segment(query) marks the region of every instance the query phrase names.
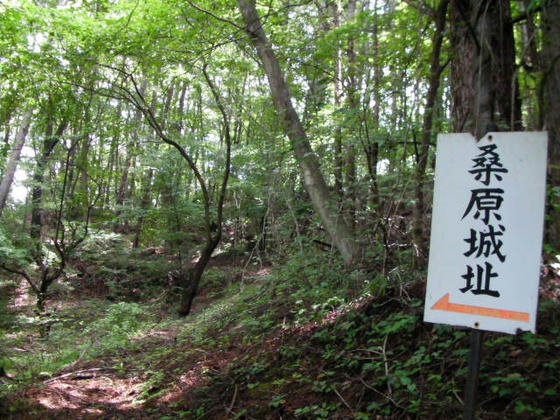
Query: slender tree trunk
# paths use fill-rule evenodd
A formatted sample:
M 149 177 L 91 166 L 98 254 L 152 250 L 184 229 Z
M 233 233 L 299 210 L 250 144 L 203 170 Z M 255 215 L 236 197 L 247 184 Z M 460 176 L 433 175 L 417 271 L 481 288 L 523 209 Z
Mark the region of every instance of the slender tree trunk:
M 522 58 L 520 63 L 528 72 L 537 72 L 541 70 L 541 65 L 537 48 L 539 37 L 537 36 L 538 30 L 535 21 L 535 16 L 529 11 L 529 7 L 532 0 L 524 0 L 518 4 L 522 12 L 526 14 L 526 19 L 522 24 L 522 32 L 521 32 L 523 51 L 526 52 Z M 538 101 L 529 100 L 524 103 L 524 110 L 527 131 L 532 131 L 541 129 L 539 122 Z M 532 96 L 536 92 L 531 89 L 528 89 Z
M 343 182 L 342 169 L 343 165 L 342 142 L 342 128 L 341 123 L 339 120 L 336 124 L 334 135 L 334 168 L 335 188 L 341 201 L 343 199 Z M 334 91 L 335 110 L 337 111 L 341 110 L 342 104 L 342 52 L 340 47 L 338 44 L 336 49 L 335 68 Z M 340 17 L 341 11 L 340 0 L 336 0 L 333 4 L 333 27 L 337 29 L 340 25 Z
M 91 138 L 88 135 L 83 141 L 78 160 L 79 164 L 78 166 L 79 176 L 79 187 L 78 191 L 80 192 L 81 200 L 79 204 L 80 208 L 77 208 L 75 216 L 77 219 L 86 217 L 86 211 L 89 201 L 88 178 L 89 165 L 90 163 L 88 157 L 90 153 Z M 86 112 L 86 119 L 89 118 Z
M 116 203 L 117 209 L 116 218 L 118 218 L 122 212 L 122 207 L 130 185 L 132 183 L 130 177 L 130 169 L 133 164 L 137 147 L 138 139 L 129 139 L 126 150 L 126 156 L 116 197 Z M 137 109 L 132 119 L 132 124 L 136 131 L 134 134 L 138 137 L 140 124 L 142 120 L 142 111 Z M 128 231 L 128 222 L 124 222 L 122 227 L 117 221 L 112 228 L 114 232 L 121 230 Z M 144 95 L 147 85 L 147 81 L 146 79 L 141 82 L 139 90 L 140 94 Z
M 15 137 L 12 152 L 10 153 L 7 165 L 0 183 L 0 216 L 1 216 L 7 200 L 9 193 L 20 158 L 22 149 L 31 123 L 32 109 L 27 109 L 24 113 L 17 133 Z
M 5 128 L 3 139 L 3 147 L 0 149 L 2 153 L 9 149 L 10 142 L 11 122 L 11 117 L 12 119 L 11 113 L 8 112 L 0 123 L 0 125 L 4 126 Z
M 238 5 L 245 22 L 247 32 L 253 45 L 257 50 L 267 76 L 273 100 L 286 134 L 289 138 L 297 160 L 303 174 L 303 181 L 313 204 L 333 242 L 342 255 L 345 262 L 349 264 L 357 258 L 359 250 L 350 230 L 344 221 L 337 213 L 337 208 L 335 203 L 331 201 L 327 185 L 320 170 L 318 160 L 311 147 L 299 118 L 292 104 L 290 92 L 281 70 L 279 62 L 265 33 L 254 3 L 250 0 L 238 0 Z
M 415 259 L 419 266 L 423 265 L 426 254 L 426 242 L 424 222 L 425 209 L 424 198 L 424 194 L 425 176 L 429 150 L 429 146 L 432 133 L 433 118 L 440 81 L 440 77 L 442 69 L 440 62 L 441 49 L 443 41 L 447 11 L 449 0 L 442 0 L 439 5 L 435 19 L 435 31 L 433 37 L 430 70 L 429 88 L 427 93 L 423 124 L 422 136 L 415 175 L 416 181 L 416 199 L 413 211 L 413 225 L 412 230 L 413 242 L 416 249 Z
M 141 213 L 135 228 L 135 234 L 133 242 L 133 248 L 139 248 L 140 244 L 140 239 L 145 217 L 144 213 L 147 211 L 150 206 L 150 200 L 152 196 L 152 182 L 154 173 L 154 169 L 150 169 L 143 183 L 144 185 L 144 190 L 142 196 L 140 205 L 140 209 Z
M 347 107 L 350 112 L 351 117 L 349 123 L 350 133 L 359 132 L 358 128 L 361 123 L 359 118 L 360 112 L 360 99 L 358 95 L 358 72 L 356 66 L 356 55 L 354 43 L 354 39 L 350 37 L 346 49 L 346 54 L 348 62 L 347 75 Z M 344 155 L 346 189 L 347 193 L 346 200 L 346 206 L 348 210 L 348 220 L 350 228 L 354 231 L 356 222 L 356 214 L 358 205 L 357 200 L 357 188 L 356 183 L 357 175 L 355 141 L 355 137 L 350 135 L 345 145 L 345 157 Z M 356 0 L 349 0 L 347 4 L 347 20 L 354 23 L 356 12 Z
M 130 143 L 128 148 L 127 153 L 122 171 L 119 187 L 117 192 L 116 203 L 117 206 L 123 206 L 125 197 L 128 186 L 129 178 L 129 171 L 131 166 L 132 160 L 133 151 L 132 150 L 134 144 Z M 117 217 L 120 213 L 120 210 L 117 211 Z
M 229 115 L 226 112 L 221 95 L 204 67 L 203 72 L 205 78 L 214 98 L 223 120 L 224 137 L 226 148 L 226 159 L 216 207 L 216 212 L 215 229 L 212 228 L 212 224 L 208 210 L 210 205 L 209 198 L 206 193 L 206 210 L 205 215 L 207 239 L 206 245 L 199 259 L 187 278 L 188 284 L 185 283 L 179 311 L 179 316 L 187 316 L 190 312 L 192 308 L 192 304 L 196 296 L 202 275 L 210 259 L 213 252 L 221 241 L 223 224 L 223 211 L 227 188 L 231 167 L 231 127 Z
M 382 65 L 379 55 L 379 17 L 377 12 L 378 0 L 374 1 L 374 19 L 372 31 L 373 39 L 373 43 L 372 47 L 375 60 L 373 66 L 373 88 L 372 90 L 374 103 L 372 111 L 373 123 L 372 128 L 368 127 L 367 104 L 364 103 L 365 138 L 364 151 L 366 155 L 367 168 L 371 180 L 370 184 L 369 201 L 374 213 L 378 213 L 380 204 L 379 199 L 378 172 L 377 168 L 379 156 L 379 143 L 377 139 L 371 139 L 371 132 L 378 133 L 380 125 L 379 118 L 380 120 L 381 87 Z
M 556 194 L 550 192 L 547 212 L 550 216 L 547 228 L 547 240 L 556 250 L 560 250 L 560 219 L 559 215 L 560 201 L 558 190 L 560 186 L 560 3 L 556 1 L 544 2 L 542 16 L 542 24 L 543 46 L 542 51 L 543 73 L 542 87 L 543 105 L 543 119 L 549 134 L 549 151 L 548 182 L 549 186 L 556 189 Z
M 67 121 L 65 118 L 61 123 L 53 135 L 53 122 L 51 116 L 49 116 L 46 129 L 41 152 L 37 160 L 33 176 L 32 199 L 32 210 L 30 232 L 30 236 L 34 239 L 40 239 L 43 225 L 43 215 L 42 202 L 44 175 L 49 159 L 54 149 L 67 126 Z
M 209 242 L 205 246 L 199 259 L 193 268 L 188 272 L 186 277 L 183 281 L 183 291 L 181 299 L 181 303 L 179 313 L 180 316 L 186 316 L 190 313 L 195 296 L 196 297 L 202 276 L 214 250 L 221 240 L 221 231 L 218 231 L 218 234 Z
M 106 173 L 110 174 L 104 182 L 103 185 L 103 202 L 105 207 L 108 207 L 111 202 L 111 189 L 114 179 L 115 167 L 117 144 L 120 134 L 120 133 L 113 136 L 111 142 L 109 152 L 109 158 L 105 169 Z M 121 112 L 117 112 L 119 116 Z

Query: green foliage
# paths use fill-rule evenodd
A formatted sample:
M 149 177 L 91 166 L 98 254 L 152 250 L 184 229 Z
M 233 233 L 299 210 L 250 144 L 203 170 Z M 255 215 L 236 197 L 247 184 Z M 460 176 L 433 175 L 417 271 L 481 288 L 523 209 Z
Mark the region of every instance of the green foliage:
M 327 313 L 336 309 L 346 302 L 350 294 L 361 286 L 362 277 L 357 271 L 350 275 L 343 274 L 342 262 L 327 255 L 309 250 L 301 254 L 295 254 L 276 271 L 273 281 L 276 289 L 286 300 L 287 306 L 292 308 L 293 317 L 296 324 L 302 324 L 306 322 L 321 320 Z
M 23 244 L 29 244 L 26 237 L 20 234 L 12 233 L 7 232 L 3 226 L 0 226 L 0 260 L 2 263 L 15 266 L 16 268 L 25 267 L 30 263 L 31 259 L 29 248 L 24 248 Z
M 97 334 L 103 337 L 108 337 L 112 340 L 119 341 L 129 339 L 139 332 L 141 328 L 145 327 L 145 311 L 140 305 L 135 303 L 120 302 L 110 306 L 106 313 L 105 317 L 94 322 L 86 328 L 86 333 L 93 334 Z
M 230 24 L 241 22 L 233 2 L 196 2 L 221 20 L 183 1 L 119 1 L 52 2 L 13 1 L 0 5 L 0 133 L 5 142 L 0 151 L 0 167 L 4 166 L 23 109 L 34 108 L 28 144 L 34 149 L 36 160 L 25 158 L 20 167 L 31 178 L 50 133 L 67 126 L 45 164 L 44 176 L 43 189 L 44 243 L 33 243 L 25 232 L 31 202 L 6 208 L 0 227 L 0 262 L 15 268 L 34 268 L 29 250 L 41 250 L 46 266 L 58 262 L 53 241 L 55 213 L 62 208 L 65 239 L 83 231 L 85 211 L 91 203 L 96 228 L 69 259 L 65 279 L 53 290 L 53 313 L 39 318 L 25 308 L 7 309 L 7 295 L 0 296 L 0 364 L 18 379 L 0 383 L 0 397 L 85 362 L 105 362 L 122 373 L 145 381 L 135 401 L 146 406 L 146 415 L 164 418 L 212 418 L 219 411 L 230 417 L 361 418 L 440 418 L 457 416 L 468 356 L 468 333 L 444 326 L 422 324 L 422 298 L 416 290 L 426 274 L 412 269 L 409 216 L 419 187 L 430 197 L 429 181 L 420 186 L 414 180 L 423 125 L 433 30 L 432 14 L 403 2 L 359 2 L 354 14 L 345 2 L 258 3 L 264 26 L 281 62 L 297 110 L 341 217 L 355 224 L 358 239 L 366 251 L 362 267 L 346 268 L 332 249 L 301 184 L 301 174 L 259 68 L 242 30 Z M 547 320 L 545 333 L 513 337 L 489 334 L 484 346 L 487 360 L 481 374 L 482 408 L 493 417 L 551 418 L 557 415 L 558 349 L 558 302 L 545 299 L 539 310 Z M 204 200 L 215 206 L 224 165 L 224 121 L 201 71 L 203 65 L 217 85 L 234 137 L 231 177 L 225 204 L 222 250 L 237 252 L 248 246 L 253 259 L 236 267 L 215 266 L 205 272 L 194 314 L 184 321 L 170 316 L 178 302 L 179 278 L 192 263 L 206 239 L 205 217 L 216 220 L 215 208 L 205 209 Z M 535 65 L 523 25 L 516 26 L 521 64 L 516 71 L 524 103 L 524 126 L 536 128 L 543 75 Z M 450 72 L 446 66 L 433 115 L 432 137 L 450 128 Z M 206 183 L 208 198 L 186 160 L 172 146 L 160 144 L 157 134 L 164 134 L 187 152 Z M 190 395 L 162 408 L 158 399 L 179 387 Z M 560 203 L 560 187 L 549 187 L 550 219 Z M 342 161 L 342 193 L 334 187 L 338 160 Z M 526 11 L 536 13 L 545 1 L 530 0 Z M 446 37 L 441 64 L 448 62 L 450 48 Z M 187 373 L 193 376 L 192 390 L 180 380 Z M 68 168 L 67 195 L 59 200 Z M 380 190 L 377 208 L 372 199 L 374 185 Z M 512 2 L 515 17 L 522 13 L 520 2 Z M 546 266 L 554 278 L 558 273 L 557 263 Z M 546 253 L 556 255 L 554 244 L 545 244 Z M 364 151 L 376 149 L 375 162 Z M 337 156 L 336 142 L 341 140 L 342 156 Z M 49 327 L 49 336 L 37 337 Z M 430 146 L 429 166 L 434 162 Z
M 97 300 L 82 300 L 80 306 L 61 310 L 48 318 L 40 318 L 33 316 L 20 316 L 8 328 L 3 327 L 0 342 L 5 353 L 1 358 L 4 365 L 15 377 L 15 382 L 0 383 L 0 397 L 34 381 L 39 377 L 48 378 L 60 370 L 73 364 L 116 352 L 135 348 L 136 344 L 133 338 L 141 335 L 154 326 L 154 307 L 124 302 L 112 304 Z M 36 350 L 21 352 L 30 345 L 29 334 L 40 329 L 46 321 L 51 326 L 48 336 L 34 343 Z

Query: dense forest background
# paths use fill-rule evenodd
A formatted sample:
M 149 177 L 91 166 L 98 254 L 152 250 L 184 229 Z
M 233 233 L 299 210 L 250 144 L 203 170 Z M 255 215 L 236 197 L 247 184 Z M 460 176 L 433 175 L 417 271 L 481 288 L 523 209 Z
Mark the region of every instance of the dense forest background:
M 175 0 L 7 1 L 0 4 L 0 313 L 0 413 L 15 418 L 331 418 L 454 418 L 460 414 L 468 344 L 466 331 L 421 323 L 427 260 L 437 133 L 470 132 L 479 138 L 489 131 L 549 131 L 545 236 L 537 334 L 488 335 L 484 346 L 490 355 L 481 377 L 480 418 L 553 418 L 559 415 L 558 306 L 560 227 L 560 2 L 556 0 L 429 0 L 179 1 Z

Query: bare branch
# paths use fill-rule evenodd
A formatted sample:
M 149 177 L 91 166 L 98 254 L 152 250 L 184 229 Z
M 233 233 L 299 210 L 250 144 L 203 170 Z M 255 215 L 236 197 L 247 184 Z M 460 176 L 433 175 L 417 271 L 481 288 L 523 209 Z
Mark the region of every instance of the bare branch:
M 217 20 L 222 22 L 227 23 L 239 29 L 244 31 L 245 29 L 244 27 L 237 24 L 229 19 L 223 18 L 209 11 L 202 8 L 191 1 L 189 0 L 188 3 L 194 8 L 202 12 L 211 16 Z
M 39 293 L 39 289 L 34 283 L 28 273 L 24 270 L 13 269 L 2 263 L 1 265 L 0 263 L 0 268 L 10 273 L 19 275 L 25 278 L 25 279 L 37 295 Z
M 209 221 L 210 215 L 210 198 L 205 181 L 197 166 L 191 157 L 183 147 L 175 141 L 168 137 L 165 132 L 145 100 L 144 96 L 140 90 L 132 74 L 121 71 L 132 81 L 136 95 L 122 85 L 118 87 L 127 94 L 126 99 L 137 109 L 144 114 L 149 124 L 155 131 L 158 136 L 161 140 L 175 148 L 187 162 L 198 181 L 202 191 L 204 199 L 205 216 Z

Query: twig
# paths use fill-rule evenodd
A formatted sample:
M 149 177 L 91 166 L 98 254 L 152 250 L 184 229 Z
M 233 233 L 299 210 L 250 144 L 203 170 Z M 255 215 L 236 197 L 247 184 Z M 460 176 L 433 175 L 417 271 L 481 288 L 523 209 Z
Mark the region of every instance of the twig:
M 235 385 L 234 391 L 233 395 L 232 400 L 229 406 L 228 411 L 228 412 L 232 413 L 232 410 L 234 406 L 236 400 L 238 389 L 238 387 L 236 383 Z
M 332 386 L 333 391 L 336 393 L 336 394 L 341 400 L 346 407 L 353 413 L 354 413 L 354 411 L 349 405 L 346 401 L 334 386 Z
M 245 28 L 230 20 L 219 16 L 207 10 L 202 8 L 191 1 L 187 2 L 194 8 L 202 12 L 211 16 L 217 20 L 223 22 L 223 23 L 227 23 L 243 31 L 245 30 Z
M 388 361 L 386 351 L 387 342 L 388 338 L 388 334 L 387 334 L 384 340 L 383 346 L 382 349 L 382 353 L 385 371 L 385 374 L 387 378 L 387 382 L 388 394 L 390 396 L 392 396 L 392 390 L 390 382 Z
M 453 391 L 452 391 L 454 395 L 457 399 L 460 404 L 463 405 L 464 405 L 464 403 L 460 396 L 458 394 L 454 388 Z
M 90 368 L 92 369 L 88 369 L 80 370 L 68 373 L 43 381 L 44 384 L 50 383 L 66 377 L 82 373 L 90 372 L 103 371 L 114 371 L 117 369 L 111 368 Z
M 363 379 L 364 378 L 359 377 L 360 382 L 368 389 L 369 389 L 380 395 L 388 400 L 398 408 L 402 409 L 403 407 L 398 404 L 390 395 L 387 395 L 373 387 L 367 384 Z

